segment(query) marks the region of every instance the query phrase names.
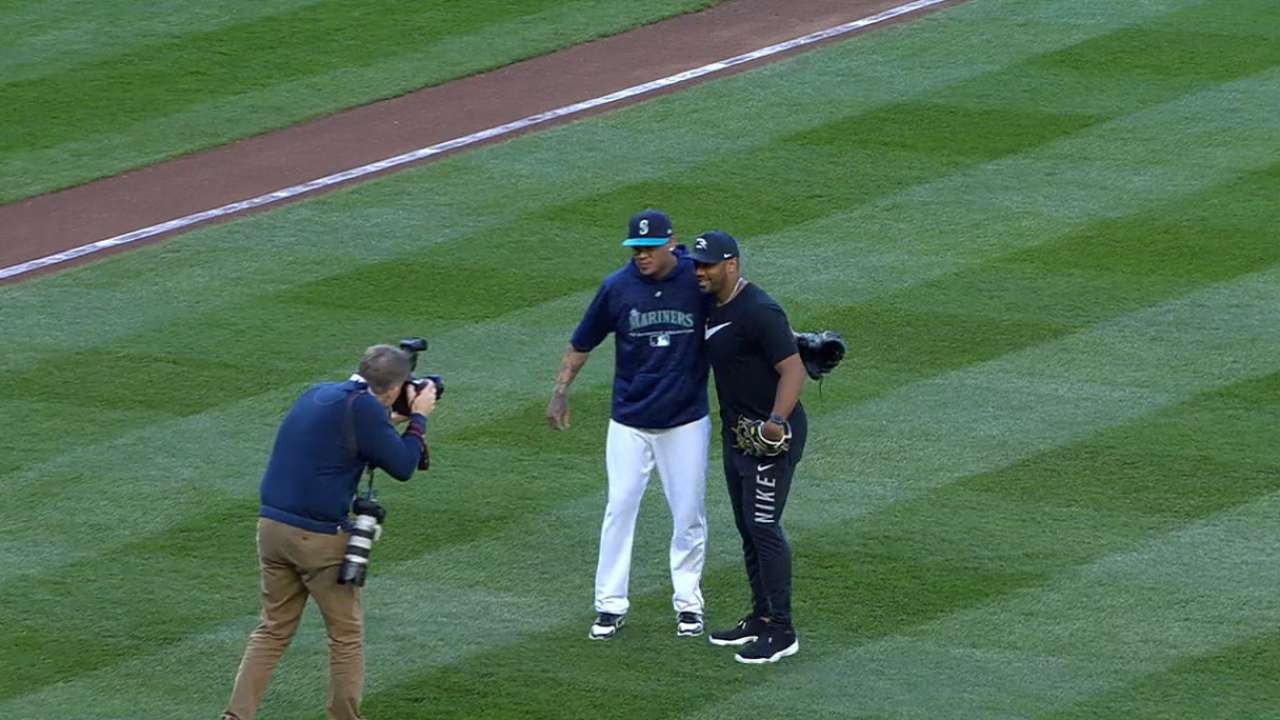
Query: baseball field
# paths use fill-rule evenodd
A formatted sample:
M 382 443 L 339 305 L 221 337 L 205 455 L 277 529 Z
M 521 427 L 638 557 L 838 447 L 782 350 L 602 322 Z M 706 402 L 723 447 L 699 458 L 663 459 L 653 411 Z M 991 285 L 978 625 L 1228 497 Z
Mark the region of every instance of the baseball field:
M 68 269 L 1 285 L 0 520 L 0 716 L 28 719 L 212 718 L 222 709 L 258 606 L 254 534 L 258 482 L 281 414 L 309 383 L 345 377 L 366 345 L 417 334 L 432 341 L 419 370 L 444 374 L 447 390 L 431 420 L 433 469 L 406 485 L 379 481 L 389 515 L 365 594 L 369 718 L 1046 718 L 1280 718 L 1280 3 L 1267 0 L 972 0 L 746 71 Z M 784 518 L 794 551 L 797 655 L 770 667 L 741 666 L 723 649 L 674 636 L 666 558 L 670 516 L 656 487 L 640 512 L 627 627 L 607 643 L 586 640 L 601 510 L 612 352 L 597 350 L 573 387 L 573 429 L 551 434 L 542 417 L 561 350 L 601 277 L 628 258 L 620 244 L 628 214 L 647 205 L 667 210 L 682 237 L 719 227 L 741 240 L 747 277 L 781 301 L 796 329 L 839 329 L 850 354 L 825 384 L 805 389 L 811 436 Z M 612 0 L 418 3 L 277 0 L 231 11 L 232 3 L 0 2 L 0 25 L 23 28 L 0 57 L 0 202 L 16 200 L 500 65 L 716 3 Z M 740 553 L 714 447 L 708 486 L 707 624 L 732 624 L 749 606 Z M 276 674 L 260 718 L 323 718 L 326 638 L 313 607 Z M 433 28 L 429 41 L 412 42 L 414 22 Z

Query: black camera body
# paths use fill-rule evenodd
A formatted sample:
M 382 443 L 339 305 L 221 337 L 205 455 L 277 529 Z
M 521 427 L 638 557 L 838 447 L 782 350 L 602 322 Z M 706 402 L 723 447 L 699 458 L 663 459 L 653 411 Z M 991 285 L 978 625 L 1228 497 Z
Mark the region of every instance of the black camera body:
M 429 380 L 435 386 L 437 400 L 444 394 L 444 386 L 442 376 L 434 374 L 430 374 L 419 377 L 412 374 L 412 370 L 416 369 L 418 354 L 427 350 L 428 344 L 427 339 L 418 337 L 401 340 L 398 347 L 411 354 L 412 360 L 410 377 L 404 384 L 392 407 L 395 412 L 406 416 L 411 414 L 410 397 L 408 390 L 411 385 L 419 392 Z
M 364 586 L 372 546 L 380 534 L 381 524 L 386 515 L 385 509 L 370 497 L 357 496 L 353 502 L 352 511 L 355 516 L 348 541 L 345 548 L 343 561 L 339 568 L 337 583 Z

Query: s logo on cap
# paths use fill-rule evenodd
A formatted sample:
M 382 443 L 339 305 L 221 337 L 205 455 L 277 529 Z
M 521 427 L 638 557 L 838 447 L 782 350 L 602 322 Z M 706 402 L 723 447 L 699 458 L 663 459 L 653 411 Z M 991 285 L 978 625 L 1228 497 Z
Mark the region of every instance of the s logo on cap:
M 638 224 L 639 234 L 643 236 L 648 235 L 649 229 L 649 219 L 641 219 Z
M 705 238 L 700 237 L 695 240 L 695 250 L 707 250 L 707 242 Z

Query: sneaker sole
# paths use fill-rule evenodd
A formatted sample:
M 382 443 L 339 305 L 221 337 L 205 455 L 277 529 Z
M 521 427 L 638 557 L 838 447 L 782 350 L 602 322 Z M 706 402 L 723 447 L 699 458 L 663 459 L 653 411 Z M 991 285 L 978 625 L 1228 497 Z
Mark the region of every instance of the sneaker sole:
M 748 644 L 758 639 L 758 636 L 746 636 L 742 638 L 734 640 L 725 640 L 716 638 L 713 636 L 707 638 L 711 644 L 723 647 L 736 647 Z
M 695 631 L 687 631 L 678 629 L 676 632 L 677 637 L 694 637 L 701 636 L 705 630 L 699 629 Z
M 591 640 L 606 640 L 615 636 L 623 625 L 620 621 L 612 630 L 606 634 L 597 634 L 594 629 L 589 630 L 588 638 Z
M 780 658 L 791 656 L 797 653 L 799 646 L 798 639 L 789 646 L 780 650 L 767 658 L 743 658 L 741 655 L 735 654 L 735 660 L 741 663 L 748 664 L 764 664 L 777 662 Z

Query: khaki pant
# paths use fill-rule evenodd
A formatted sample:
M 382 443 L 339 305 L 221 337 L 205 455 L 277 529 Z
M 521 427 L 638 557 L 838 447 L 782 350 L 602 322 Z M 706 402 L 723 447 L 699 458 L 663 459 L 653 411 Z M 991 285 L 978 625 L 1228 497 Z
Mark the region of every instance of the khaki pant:
M 337 577 L 348 535 L 316 533 L 264 518 L 259 518 L 257 538 L 261 573 L 261 605 L 260 622 L 249 637 L 224 720 L 252 720 L 268 685 L 273 669 L 295 634 L 308 596 L 315 598 L 327 628 L 330 673 L 326 717 L 332 720 L 359 720 L 364 671 L 362 614 L 359 587 L 337 584 Z

